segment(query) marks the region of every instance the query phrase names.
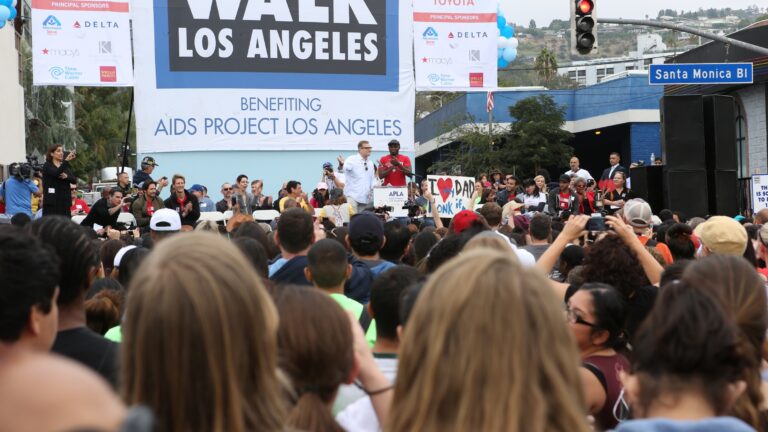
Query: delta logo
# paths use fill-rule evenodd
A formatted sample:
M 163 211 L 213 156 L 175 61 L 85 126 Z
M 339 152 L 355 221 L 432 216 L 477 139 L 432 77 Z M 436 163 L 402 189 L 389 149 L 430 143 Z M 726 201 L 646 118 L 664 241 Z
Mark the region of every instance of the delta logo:
M 78 29 L 82 28 L 81 27 L 81 23 L 80 25 L 79 21 L 75 21 L 73 25 L 73 28 Z
M 469 73 L 469 81 L 470 87 L 483 87 L 483 79 L 484 81 L 483 73 Z
M 116 70 L 116 66 L 100 66 L 100 82 L 117 82 Z

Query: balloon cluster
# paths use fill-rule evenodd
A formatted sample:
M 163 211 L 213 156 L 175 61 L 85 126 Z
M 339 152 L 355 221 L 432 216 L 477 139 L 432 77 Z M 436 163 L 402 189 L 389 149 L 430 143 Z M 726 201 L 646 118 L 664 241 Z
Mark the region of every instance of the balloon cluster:
M 498 39 L 498 67 L 503 68 L 507 67 L 509 63 L 517 57 L 518 40 L 514 37 L 515 31 L 513 27 L 509 25 L 502 11 L 498 8 L 497 13 L 497 28 L 499 32 Z
M 16 8 L 18 0 L 0 0 L 0 30 L 4 27 L 7 21 L 14 20 L 17 14 Z

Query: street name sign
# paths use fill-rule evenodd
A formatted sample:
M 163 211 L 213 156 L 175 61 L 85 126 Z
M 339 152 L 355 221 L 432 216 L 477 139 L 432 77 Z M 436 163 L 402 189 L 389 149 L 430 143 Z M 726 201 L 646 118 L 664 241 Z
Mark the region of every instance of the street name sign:
M 753 63 L 703 63 L 701 64 L 651 64 L 649 72 L 649 85 L 694 85 L 749 84 L 753 83 Z

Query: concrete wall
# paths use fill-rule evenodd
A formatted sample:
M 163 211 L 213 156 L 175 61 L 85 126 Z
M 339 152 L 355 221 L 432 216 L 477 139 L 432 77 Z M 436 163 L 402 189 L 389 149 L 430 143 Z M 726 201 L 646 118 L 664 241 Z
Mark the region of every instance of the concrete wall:
M 768 125 L 766 122 L 766 107 L 768 96 L 768 90 L 765 84 L 756 85 L 750 86 L 742 90 L 737 91 L 734 95 L 740 99 L 744 108 L 747 125 L 747 134 L 748 156 L 749 174 L 764 174 L 768 173 Z
M 0 134 L 0 164 L 6 168 L 11 162 L 20 162 L 25 161 L 24 97 L 23 90 L 19 76 L 19 57 L 16 45 L 16 37 L 14 27 L 7 24 L 0 32 Z M 1 171 L 0 176 L 4 177 L 7 171 Z

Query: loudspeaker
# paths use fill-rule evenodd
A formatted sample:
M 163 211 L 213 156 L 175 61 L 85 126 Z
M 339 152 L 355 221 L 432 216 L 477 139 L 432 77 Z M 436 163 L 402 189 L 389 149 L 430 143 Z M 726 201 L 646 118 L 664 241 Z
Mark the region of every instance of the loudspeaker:
M 736 170 L 716 170 L 709 174 L 708 194 L 710 214 L 732 216 L 739 214 L 738 193 L 738 176 Z
M 664 188 L 663 204 L 665 208 L 683 212 L 687 218 L 698 216 L 702 217 L 710 213 L 707 181 L 707 173 L 704 169 L 698 170 L 673 170 L 665 166 L 663 180 Z
M 710 95 L 703 98 L 704 108 L 705 142 L 707 170 L 713 172 L 717 170 L 737 170 L 737 155 L 735 121 L 735 100 L 732 96 Z
M 663 193 L 663 166 L 646 166 L 631 168 L 631 189 L 638 197 L 643 199 L 648 202 L 655 215 L 664 208 Z
M 660 102 L 662 151 L 663 159 L 669 170 L 702 170 L 706 169 L 705 154 L 704 113 L 702 97 L 697 95 L 687 95 L 683 96 L 664 96 Z

